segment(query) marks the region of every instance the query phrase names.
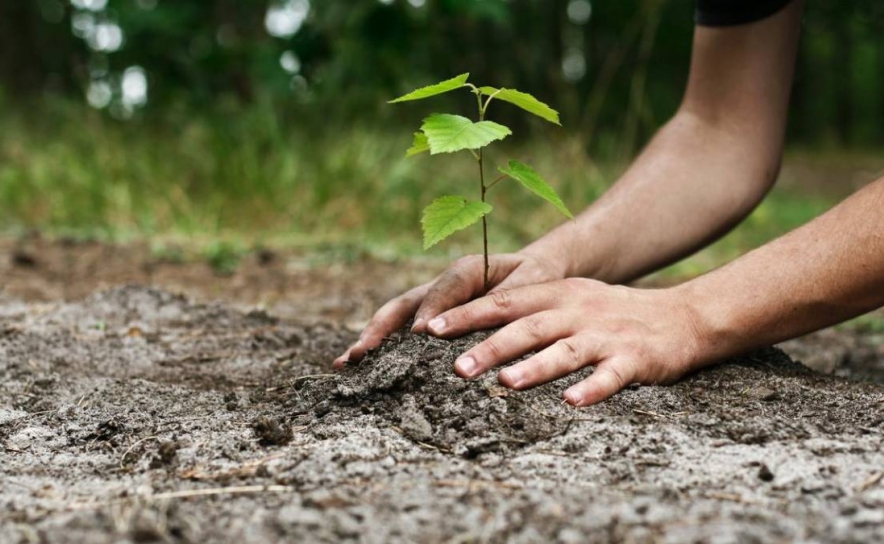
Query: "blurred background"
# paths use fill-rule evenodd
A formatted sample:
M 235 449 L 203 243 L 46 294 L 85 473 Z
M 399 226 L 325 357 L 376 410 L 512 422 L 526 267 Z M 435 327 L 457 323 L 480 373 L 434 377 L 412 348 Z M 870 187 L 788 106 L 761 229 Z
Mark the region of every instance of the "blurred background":
M 420 254 L 419 212 L 432 198 L 449 190 L 468 195 L 475 189 L 474 162 L 466 156 L 404 158 L 412 133 L 426 114 L 442 110 L 471 114 L 474 98 L 466 91 L 423 102 L 392 106 L 385 101 L 414 88 L 469 71 L 477 84 L 513 87 L 529 92 L 561 111 L 563 129 L 529 118 L 503 103 L 492 108 L 490 117 L 513 126 L 514 136 L 491 150 L 492 161 L 518 157 L 531 163 L 557 187 L 571 208 L 579 209 L 603 192 L 678 105 L 687 73 L 693 25 L 693 1 L 657 0 L 5 0 L 0 3 L 0 231 L 15 236 L 30 232 L 107 241 L 149 240 L 158 253 L 177 243 L 203 245 L 222 255 L 267 246 L 316 248 L 393 258 Z M 787 159 L 779 187 L 743 226 L 712 248 L 666 272 L 679 275 L 701 272 L 804 222 L 884 170 L 884 5 L 878 2 L 810 0 L 806 16 L 791 110 Z M 495 191 L 496 214 L 490 227 L 492 251 L 515 249 L 560 221 L 555 211 L 512 187 Z M 439 260 L 480 249 L 471 231 L 432 251 Z

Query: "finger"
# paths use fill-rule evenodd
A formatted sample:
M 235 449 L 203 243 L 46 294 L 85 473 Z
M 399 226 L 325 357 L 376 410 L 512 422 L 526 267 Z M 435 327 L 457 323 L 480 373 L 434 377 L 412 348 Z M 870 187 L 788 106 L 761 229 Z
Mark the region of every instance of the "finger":
M 345 351 L 345 353 L 340 356 L 333 361 L 332 365 L 334 369 L 339 370 L 344 367 L 344 366 L 349 360 L 350 354 L 353 348 L 350 348 Z
M 502 385 L 515 389 L 522 389 L 535 386 L 561 377 L 576 371 L 589 364 L 593 364 L 602 359 L 600 341 L 592 334 L 583 334 L 560 339 L 550 346 L 539 353 L 517 364 L 500 371 L 497 378 Z
M 459 336 L 471 331 L 490 328 L 507 323 L 528 315 L 550 309 L 562 301 L 563 293 L 556 284 L 545 284 L 528 286 L 510 290 L 501 290 L 445 312 L 429 322 L 427 327 L 429 332 L 437 336 L 446 337 Z
M 351 346 L 345 354 L 335 360 L 335 363 L 361 360 L 366 352 L 379 346 L 384 337 L 388 336 L 406 324 L 420 304 L 429 288 L 429 283 L 413 289 L 383 305 L 374 315 L 369 323 L 361 334 L 359 340 Z
M 489 369 L 517 358 L 526 353 L 547 346 L 568 334 L 568 320 L 559 312 L 547 311 L 534 314 L 509 324 L 460 356 L 455 362 L 455 372 L 462 377 L 470 378 L 480 375 Z
M 427 323 L 442 313 L 463 304 L 484 293 L 484 258 L 480 255 L 472 255 L 461 259 L 437 278 L 416 314 L 412 332 L 427 332 Z M 506 281 L 522 261 L 514 255 L 494 255 L 489 262 L 489 270 L 488 277 L 490 286 Z
M 444 312 L 468 301 L 480 294 L 484 288 L 484 262 L 482 256 L 472 255 L 458 260 L 434 281 L 416 312 L 412 332 L 426 332 L 427 322 Z
M 598 365 L 593 374 L 564 391 L 564 399 L 570 404 L 576 407 L 586 406 L 597 403 L 609 398 L 629 385 L 634 381 L 636 373 L 636 367 L 631 359 L 610 359 Z

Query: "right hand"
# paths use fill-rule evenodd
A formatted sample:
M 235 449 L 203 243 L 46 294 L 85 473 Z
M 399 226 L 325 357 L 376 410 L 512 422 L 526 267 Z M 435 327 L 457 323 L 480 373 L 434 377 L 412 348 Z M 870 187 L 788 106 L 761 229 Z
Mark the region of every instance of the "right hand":
M 471 255 L 458 260 L 433 281 L 415 288 L 386 303 L 374 315 L 356 343 L 334 361 L 333 366 L 338 370 L 348 362 L 359 362 L 368 351 L 379 346 L 382 340 L 403 326 L 414 316 L 413 333 L 427 333 L 427 323 L 439 314 L 466 303 L 479 296 L 484 295 L 484 260 L 482 255 Z M 521 253 L 493 255 L 489 257 L 489 294 L 503 290 L 564 279 L 565 271 L 563 266 L 535 255 Z

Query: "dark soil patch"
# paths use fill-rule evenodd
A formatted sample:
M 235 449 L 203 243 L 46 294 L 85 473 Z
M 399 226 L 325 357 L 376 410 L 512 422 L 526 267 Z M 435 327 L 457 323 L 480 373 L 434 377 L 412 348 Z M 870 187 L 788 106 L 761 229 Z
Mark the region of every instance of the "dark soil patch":
M 813 373 L 773 348 L 698 373 L 671 387 L 633 387 L 601 405 L 578 410 L 560 404 L 561 391 L 576 375 L 522 393 L 499 389 L 492 376 L 467 383 L 452 374 L 454 356 L 484 336 L 478 334 L 453 342 L 401 333 L 363 362 L 335 375 L 328 363 L 354 336 L 351 331 L 326 324 L 309 325 L 217 304 L 197 304 L 163 291 L 132 286 L 104 291 L 77 302 L 37 304 L 0 300 L 0 538 L 4 542 L 612 542 L 752 542 L 785 541 L 874 542 L 884 538 L 884 386 Z

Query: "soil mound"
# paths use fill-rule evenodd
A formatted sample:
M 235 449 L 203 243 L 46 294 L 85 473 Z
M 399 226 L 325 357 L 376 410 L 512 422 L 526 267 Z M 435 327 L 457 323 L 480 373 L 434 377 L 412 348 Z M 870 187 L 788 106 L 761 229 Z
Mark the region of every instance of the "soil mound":
M 490 372 L 476 380 L 464 380 L 453 373 L 453 361 L 460 354 L 486 337 L 489 332 L 475 333 L 453 341 L 443 340 L 424 335 L 413 335 L 404 328 L 371 353 L 360 364 L 351 364 L 333 378 L 300 387 L 294 399 L 296 423 L 307 424 L 315 418 L 332 414 L 342 418 L 362 413 L 376 415 L 413 441 L 470 458 L 485 452 L 507 450 L 549 439 L 564 432 L 575 412 L 561 405 L 561 389 L 566 381 L 573 382 L 585 374 L 576 375 L 519 394 L 497 384 L 496 373 Z
M 341 372 L 310 384 L 309 379 L 295 385 L 296 392 L 292 400 L 295 425 L 309 426 L 321 418 L 337 420 L 373 414 L 413 441 L 469 458 L 488 452 L 510 451 L 564 434 L 574 421 L 629 416 L 676 414 L 689 432 L 718 436 L 742 443 L 762 443 L 785 437 L 817 435 L 834 426 L 852 428 L 875 427 L 883 422 L 876 396 L 868 397 L 868 410 L 838 409 L 844 403 L 826 402 L 831 409 L 824 414 L 812 408 L 820 397 L 802 383 L 827 384 L 834 390 L 843 389 L 854 400 L 863 388 L 814 373 L 775 347 L 761 350 L 706 370 L 672 387 L 640 387 L 637 383 L 610 401 L 583 411 L 562 404 L 562 391 L 591 373 L 591 368 L 525 391 L 513 391 L 498 385 L 495 371 L 474 380 L 465 380 L 454 374 L 453 363 L 457 356 L 487 337 L 491 332 L 477 332 L 453 341 L 411 334 L 406 326 L 359 363 L 349 365 Z M 762 413 L 766 416 L 764 423 L 752 421 Z

